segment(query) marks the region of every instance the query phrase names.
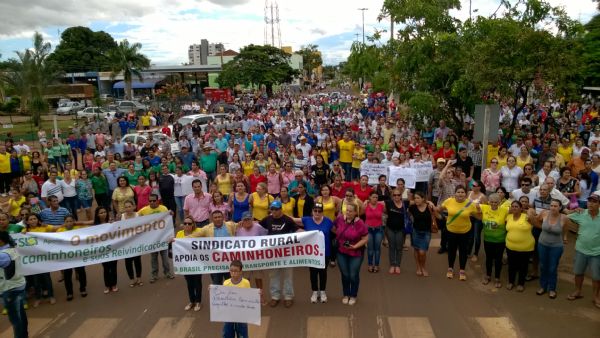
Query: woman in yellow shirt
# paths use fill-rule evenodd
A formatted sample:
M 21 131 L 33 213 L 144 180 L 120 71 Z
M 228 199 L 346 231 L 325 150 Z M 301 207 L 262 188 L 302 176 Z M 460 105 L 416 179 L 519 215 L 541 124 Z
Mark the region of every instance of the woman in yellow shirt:
M 194 274 L 192 275 L 184 275 L 186 281 L 187 287 L 188 292 L 189 302 L 184 308 L 185 311 L 188 311 L 193 308 L 194 311 L 198 312 L 202 308 L 201 304 L 202 288 L 202 274 Z M 178 231 L 176 234 L 176 238 L 183 238 L 190 237 L 195 233 L 199 232 L 200 229 L 196 228 L 195 222 L 191 216 L 183 218 L 183 230 Z
M 510 208 L 510 212 L 507 217 L 506 228 L 506 246 L 508 258 L 509 282 L 507 289 L 512 291 L 518 273 L 517 291 L 524 292 L 524 286 L 528 268 L 529 259 L 534 250 L 535 240 L 532 234 L 532 226 L 528 219 L 528 215 L 522 212 L 520 201 L 512 201 Z
M 559 146 L 558 145 L 557 151 L 563 158 L 564 159 L 564 163 L 568 163 L 571 159 L 573 153 L 573 149 L 572 144 L 571 145 L 569 139 L 563 137 L 562 142 Z
M 51 305 L 57 303 L 54 297 L 52 281 L 50 273 L 42 273 L 40 274 L 36 274 L 31 276 L 34 282 L 35 297 L 35 301 L 33 305 L 34 309 L 38 307 L 43 299 L 48 299 Z M 54 227 L 43 225 L 40 217 L 35 214 L 31 214 L 27 217 L 26 224 L 26 228 L 22 231 L 27 232 L 48 232 L 54 231 Z
M 242 168 L 244 176 L 248 177 L 253 174 L 254 168 L 254 161 L 252 161 L 252 159 L 249 153 L 248 152 L 245 156 L 245 160 L 242 163 Z
M 249 203 L 252 213 L 254 220 L 260 221 L 267 217 L 269 213 L 269 204 L 275 199 L 267 193 L 267 185 L 263 182 L 258 183 L 256 192 L 252 193 L 249 198 Z
M 359 143 L 357 143 L 355 148 L 354 149 L 352 159 L 352 180 L 357 179 L 360 177 L 360 167 L 361 163 L 366 157 L 366 155 L 365 150 L 363 145 Z
M 280 196 L 279 198 L 282 203 L 282 210 L 283 214 L 289 217 L 294 217 L 294 209 L 296 201 L 295 198 L 289 196 L 289 191 L 287 187 L 282 187 L 280 190 Z
M 465 271 L 469 251 L 470 237 L 469 232 L 472 226 L 470 217 L 481 219 L 482 216 L 480 207 L 478 203 L 474 203 L 467 199 L 466 187 L 460 185 L 455 188 L 455 192 L 454 197 L 447 198 L 438 209 L 439 214 L 446 210 L 448 214 L 446 222 L 448 257 L 448 263 L 447 278 L 452 279 L 454 275 L 454 266 L 457 249 L 459 254 L 459 279 L 464 282 L 467 279 Z
M 527 146 L 523 145 L 520 149 L 520 153 L 518 157 L 516 159 L 516 165 L 522 169 L 524 169 L 524 168 L 526 164 L 533 164 L 533 160 L 529 153 Z
M 500 168 L 507 165 L 508 157 L 508 156 L 507 148 L 504 146 L 501 147 L 500 148 L 498 154 L 496 157 L 498 161 L 498 163 L 497 167 Z
M 315 202 L 323 204 L 323 215 L 333 221 L 335 221 L 337 215 L 339 211 L 341 200 L 335 196 L 331 196 L 331 188 L 327 185 L 323 185 L 320 189 L 320 195 L 315 198 Z
M 232 191 L 232 179 L 231 175 L 227 172 L 227 166 L 222 164 L 219 168 L 219 174 L 216 178 L 216 182 L 218 187 L 218 189 L 222 194 L 223 195 L 225 200 L 227 200 L 227 198 Z
M 87 297 L 87 290 L 86 292 L 87 285 L 87 276 L 86 271 L 84 266 L 73 268 L 62 270 L 64 282 L 65 287 L 67 296 L 67 301 L 71 301 L 73 298 L 73 283 L 72 279 L 73 273 L 74 269 L 79 283 L 79 290 L 82 297 Z M 89 224 L 93 224 L 93 221 L 80 222 L 76 222 L 73 216 L 69 215 L 65 217 L 63 226 L 57 229 L 56 232 L 61 232 L 74 230 L 84 228 Z

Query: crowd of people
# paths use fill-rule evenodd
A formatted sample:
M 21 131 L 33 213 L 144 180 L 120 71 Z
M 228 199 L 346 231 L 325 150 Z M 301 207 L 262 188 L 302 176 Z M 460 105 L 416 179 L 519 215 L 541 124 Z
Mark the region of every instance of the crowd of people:
M 467 281 L 467 262 L 479 260 L 482 242 L 485 255 L 485 275 L 482 282 L 501 289 L 503 261 L 506 255 L 508 266 L 506 289 L 523 292 L 526 282 L 539 278 L 538 295 L 557 296 L 557 270 L 569 229 L 577 232 L 574 269 L 576 290 L 567 296 L 571 301 L 583 297 L 581 288 L 587 267 L 591 268 L 595 306 L 600 308 L 600 233 L 598 177 L 600 170 L 600 127 L 597 108 L 589 104 L 530 105 L 517 114 L 513 137 L 506 139 L 513 116 L 510 104 L 503 104 L 498 142 L 483 145 L 473 139 L 474 121 L 468 118 L 454 131 L 443 121 L 413 121 L 399 112 L 395 102 L 380 94 L 366 97 L 293 97 L 283 94 L 271 99 L 256 97 L 225 119 L 203 126 L 178 124 L 176 114 L 156 112 L 90 121 L 69 131 L 66 139 L 50 139 L 40 130 L 39 143 L 32 146 L 8 138 L 0 148 L 0 193 L 6 194 L 0 200 L 0 230 L 12 233 L 65 231 L 169 210 L 177 227 L 176 237 L 264 236 L 314 230 L 325 234 L 326 268 L 310 268 L 311 303 L 327 302 L 327 267 L 340 267 L 343 304 L 354 305 L 358 299 L 361 266 L 366 252 L 369 273 L 381 272 L 383 245 L 388 249 L 387 274 L 400 275 L 407 236 L 413 249 L 417 277 L 428 277 L 427 258 L 432 233 L 441 232 L 440 254 L 448 254 L 447 278 L 454 278 L 458 252 L 458 280 Z M 9 284 L 1 282 L 5 307 L 14 325 L 22 315 L 17 303 L 27 304 L 25 293 L 31 291 L 33 308 L 45 301 L 55 304 L 51 273 L 28 276 L 13 276 Z M 269 305 L 291 307 L 295 298 L 293 267 L 251 272 L 254 287 L 268 289 Z M 376 185 L 369 185 L 369 177 L 361 174 L 363 163 L 380 163 L 403 168 L 415 163 L 432 163 L 430 179 L 409 190 L 403 178 L 391 183 L 383 174 Z M 189 300 L 184 310 L 202 310 L 202 275 L 185 275 Z M 167 250 L 151 254 L 150 284 L 159 279 L 159 255 L 165 278 L 174 278 Z M 117 292 L 118 261 L 103 263 L 105 294 Z M 131 287 L 143 286 L 141 257 L 124 260 Z M 134 128 L 166 135 L 135 144 L 120 139 Z M 10 236 L 0 236 L 0 267 L 9 266 L 14 252 Z M 74 298 L 72 269 L 55 274 L 64 282 L 68 302 Z M 87 296 L 85 267 L 75 269 L 81 297 Z M 231 276 L 227 273 L 211 274 L 211 284 L 222 284 Z M 185 193 L 183 176 L 193 176 L 192 193 Z M 173 137 L 181 152 L 174 153 L 167 137 Z

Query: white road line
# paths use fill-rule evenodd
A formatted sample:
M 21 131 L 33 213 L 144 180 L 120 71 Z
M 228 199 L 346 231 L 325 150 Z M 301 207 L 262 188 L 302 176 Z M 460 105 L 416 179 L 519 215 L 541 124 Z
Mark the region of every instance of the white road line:
M 148 333 L 147 337 L 153 338 L 170 337 L 187 337 L 190 333 L 194 318 L 192 317 L 175 318 L 173 317 L 163 317 L 158 320 L 150 332 Z
M 317 337 L 324 337 L 347 338 L 351 337 L 350 323 L 348 317 L 326 316 L 319 316 L 311 317 L 313 316 L 307 318 L 307 333 L 306 337 L 310 338 Z
M 426 317 L 388 317 L 387 319 L 390 327 L 392 338 L 436 338 L 428 318 Z
M 270 317 L 268 316 L 262 316 L 261 319 L 261 324 L 260 326 L 252 325 L 248 325 L 249 331 L 248 333 L 249 337 L 258 338 L 266 338 L 267 336 L 269 326 L 270 322 Z
M 482 329 L 484 334 L 490 338 L 502 337 L 501 338 L 514 338 L 518 337 L 517 331 L 510 318 L 506 317 L 476 317 L 474 318 Z
M 112 333 L 122 319 L 112 318 L 89 318 L 84 321 L 70 336 L 72 338 L 79 338 L 83 337 L 88 338 L 99 338 L 110 337 Z
M 54 320 L 51 318 L 28 318 L 28 328 L 29 336 L 33 337 L 48 327 L 48 325 Z M 9 327 L 0 334 L 0 338 L 13 338 L 13 331 L 12 327 L 9 322 L 7 316 L 3 316 L 2 322 L 9 326 Z

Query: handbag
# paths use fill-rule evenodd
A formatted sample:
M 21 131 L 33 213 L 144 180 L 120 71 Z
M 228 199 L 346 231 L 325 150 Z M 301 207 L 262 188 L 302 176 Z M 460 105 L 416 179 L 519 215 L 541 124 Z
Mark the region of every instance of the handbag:
M 437 233 L 439 229 L 437 224 L 437 220 L 430 207 L 431 221 L 431 233 Z

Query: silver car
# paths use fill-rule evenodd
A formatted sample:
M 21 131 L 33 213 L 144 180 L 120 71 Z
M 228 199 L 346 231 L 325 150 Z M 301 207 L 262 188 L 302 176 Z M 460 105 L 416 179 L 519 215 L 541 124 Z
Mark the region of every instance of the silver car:
M 130 141 L 134 144 L 136 144 L 140 141 L 145 144 L 149 136 L 152 135 L 153 144 L 159 145 L 159 149 L 162 150 L 160 146 L 160 140 L 164 137 L 170 143 L 171 153 L 173 154 L 177 154 L 180 152 L 179 143 L 174 140 L 170 137 L 160 132 L 140 131 L 141 132 L 127 134 L 123 136 L 121 142 L 126 143 Z

